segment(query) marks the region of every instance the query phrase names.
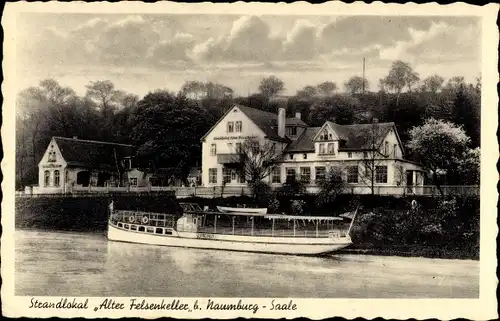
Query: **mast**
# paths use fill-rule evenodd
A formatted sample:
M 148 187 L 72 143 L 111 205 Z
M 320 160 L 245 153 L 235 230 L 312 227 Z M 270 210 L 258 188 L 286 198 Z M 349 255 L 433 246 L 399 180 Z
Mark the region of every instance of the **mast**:
M 363 58 L 363 75 L 362 88 L 362 92 L 364 96 L 365 93 L 365 58 Z

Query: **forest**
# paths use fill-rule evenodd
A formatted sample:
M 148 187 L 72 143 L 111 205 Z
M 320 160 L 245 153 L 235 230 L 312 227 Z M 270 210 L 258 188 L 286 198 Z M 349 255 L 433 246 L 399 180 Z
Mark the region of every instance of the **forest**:
M 75 90 L 53 79 L 42 80 L 37 87 L 25 88 L 18 93 L 16 104 L 16 189 L 37 183 L 37 166 L 52 136 L 76 137 L 83 139 L 134 144 L 137 148 L 137 163 L 139 167 L 153 171 L 168 168 L 176 178 L 185 179 L 191 167 L 201 165 L 201 138 L 234 103 L 272 112 L 281 107 L 286 108 L 288 116 L 300 111 L 303 120 L 311 126 L 320 126 L 328 119 L 339 124 L 370 123 L 375 117 L 381 122 L 395 122 L 406 150 L 406 158 L 415 160 L 429 166 L 437 162 L 436 168 L 446 167 L 441 162 L 450 155 L 442 155 L 441 159 L 425 159 L 429 154 L 434 154 L 432 149 L 424 149 L 414 138 L 425 135 L 437 137 L 432 148 L 439 149 L 441 131 L 447 132 L 449 137 L 460 137 L 458 144 L 463 145 L 465 154 L 470 155 L 478 167 L 480 136 L 481 85 L 480 74 L 472 84 L 459 76 L 446 79 L 436 74 L 422 79 L 406 61 L 395 61 L 385 77 L 379 80 L 379 84 L 371 84 L 361 77 L 353 76 L 343 84 L 336 83 L 334 79 L 318 84 L 306 86 L 293 95 L 283 96 L 287 85 L 276 76 L 263 77 L 257 92 L 244 97 L 236 95 L 230 87 L 212 82 L 187 81 L 178 92 L 157 89 L 153 89 L 142 98 L 121 90 L 108 80 L 96 80 L 89 83 L 83 96 L 76 94 Z M 476 183 L 477 177 L 466 183 L 451 175 L 447 184 Z M 452 166 L 469 168 L 470 159 L 461 159 Z

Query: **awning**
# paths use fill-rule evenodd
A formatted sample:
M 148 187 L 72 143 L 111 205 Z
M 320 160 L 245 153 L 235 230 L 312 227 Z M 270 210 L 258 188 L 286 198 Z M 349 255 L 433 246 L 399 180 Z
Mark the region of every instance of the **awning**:
M 217 160 L 219 164 L 237 164 L 241 163 L 241 156 L 238 154 L 217 154 Z
M 270 215 L 266 215 L 265 218 L 270 219 L 292 220 L 297 220 L 318 221 L 326 221 L 343 220 L 343 218 L 339 217 L 331 217 L 311 216 L 286 215 L 280 214 L 272 214 Z

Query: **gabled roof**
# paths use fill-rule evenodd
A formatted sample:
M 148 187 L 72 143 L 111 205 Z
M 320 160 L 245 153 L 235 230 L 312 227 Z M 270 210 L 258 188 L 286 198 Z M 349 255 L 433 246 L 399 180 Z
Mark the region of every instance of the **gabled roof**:
M 338 150 L 372 150 L 372 133 L 375 133 L 375 145 L 378 148 L 391 129 L 394 129 L 396 134 L 395 124 L 393 122 L 383 123 L 377 123 L 374 128 L 372 124 L 363 124 L 341 125 L 330 122 L 327 123 L 345 143 Z M 298 139 L 287 146 L 285 152 L 314 152 L 314 138 L 323 126 L 321 127 L 311 127 L 306 129 Z
M 116 168 L 116 159 L 120 159 L 133 156 L 134 152 L 134 145 L 129 145 L 98 141 L 84 140 L 72 138 L 58 137 L 53 137 L 53 139 L 57 145 L 62 155 L 62 156 L 69 166 L 79 166 L 89 168 Z
M 289 144 L 285 150 L 285 152 L 314 152 L 315 148 L 313 138 L 318 132 L 322 127 L 308 127 L 304 131 L 298 139 Z
M 273 113 L 264 111 L 257 109 L 237 104 L 233 104 L 233 105 L 217 122 L 201 139 L 202 140 L 207 136 L 232 109 L 232 108 L 236 107 L 240 109 L 257 127 L 259 127 L 269 139 L 279 141 L 285 142 L 289 142 L 289 139 L 280 137 L 278 134 L 278 115 Z

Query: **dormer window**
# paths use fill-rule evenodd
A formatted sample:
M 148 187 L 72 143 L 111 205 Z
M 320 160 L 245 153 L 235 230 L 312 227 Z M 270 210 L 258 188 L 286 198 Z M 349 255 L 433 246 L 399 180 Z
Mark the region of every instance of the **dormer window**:
M 227 123 L 227 132 L 229 133 L 233 133 L 234 131 L 234 122 L 231 121 Z
M 297 127 L 293 126 L 295 127 L 289 127 L 287 128 L 288 134 L 288 136 L 293 137 L 295 137 L 297 134 Z

